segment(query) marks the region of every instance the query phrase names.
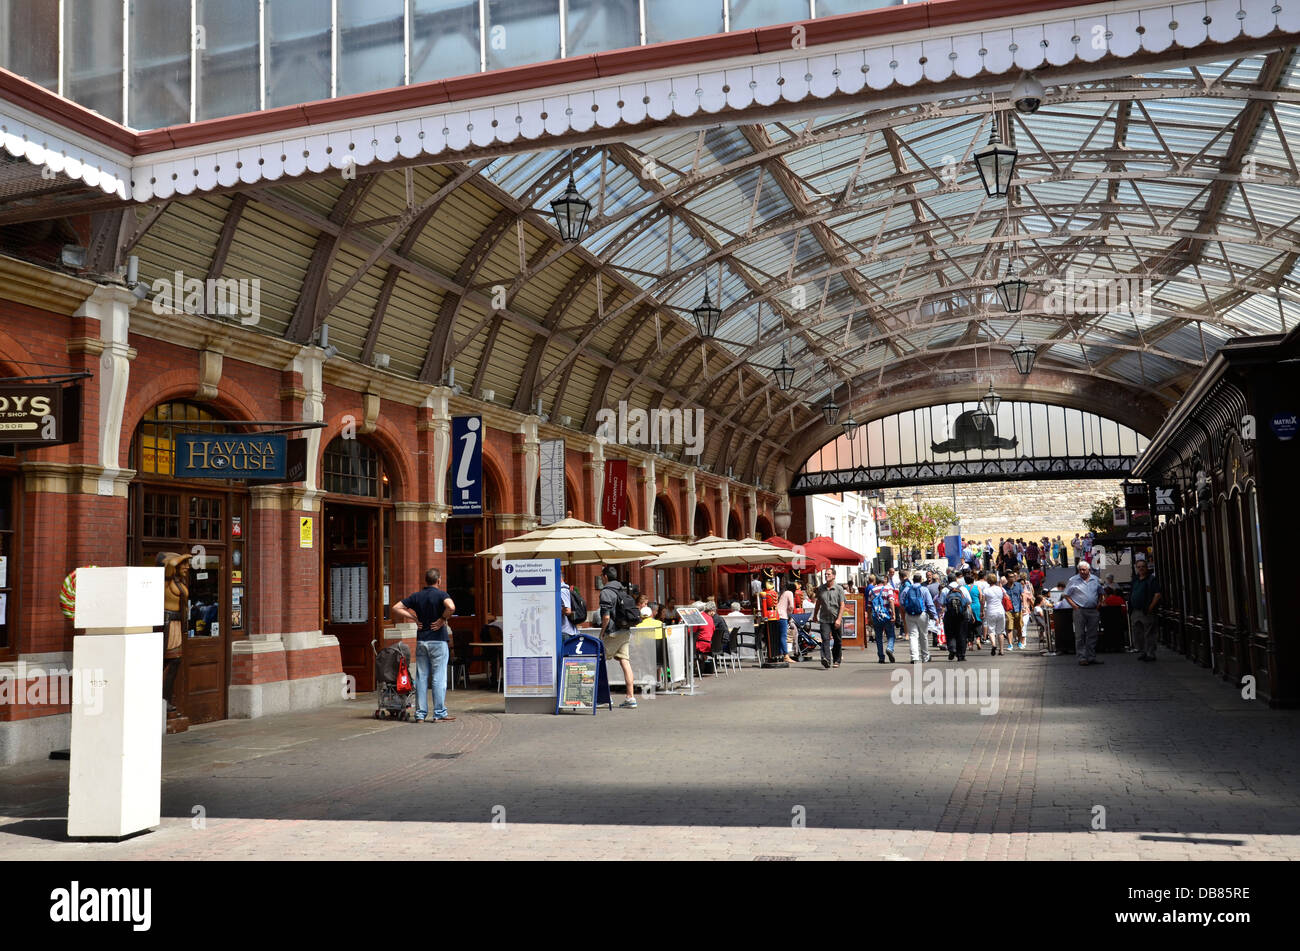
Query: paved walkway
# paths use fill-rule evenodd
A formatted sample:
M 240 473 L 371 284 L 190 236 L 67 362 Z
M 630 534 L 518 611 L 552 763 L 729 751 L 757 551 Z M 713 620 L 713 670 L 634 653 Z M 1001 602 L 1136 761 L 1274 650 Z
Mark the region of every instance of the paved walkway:
M 598 857 L 836 858 L 1177 859 L 1300 858 L 1300 712 L 1272 711 L 1183 659 L 1165 653 L 1157 664 L 1141 664 L 1134 655 L 1103 655 L 1105 665 L 1080 669 L 1071 657 L 973 652 L 969 664 L 949 664 L 940 652 L 926 672 L 962 671 L 985 689 L 984 703 L 917 703 L 941 688 L 894 680 L 915 672 L 900 641 L 897 665 L 877 665 L 874 650 L 849 649 L 839 670 L 806 663 L 786 670 L 752 670 L 703 681 L 698 696 L 665 696 L 592 717 L 506 716 L 498 694 L 460 690 L 449 695 L 456 722 L 435 725 L 374 721 L 367 699 L 311 713 L 207 725 L 165 740 L 162 828 L 120 843 L 70 842 L 65 837 L 67 762 L 43 762 L 0 769 L 0 857 L 23 859 L 542 857 L 567 855 L 576 835 L 587 839 L 583 854 Z M 957 700 L 950 682 L 941 695 Z

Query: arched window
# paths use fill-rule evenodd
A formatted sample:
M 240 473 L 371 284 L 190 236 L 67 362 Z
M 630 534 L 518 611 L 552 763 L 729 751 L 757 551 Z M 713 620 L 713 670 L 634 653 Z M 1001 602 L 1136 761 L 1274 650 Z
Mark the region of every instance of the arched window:
M 338 436 L 328 444 L 324 453 L 322 482 L 324 490 L 331 493 L 389 500 L 391 493 L 388 476 L 384 469 L 382 457 L 378 450 L 358 439 Z
M 697 538 L 706 536 L 711 534 L 710 522 L 708 513 L 704 506 L 697 505 L 694 517 L 694 533 Z
M 177 436 L 186 433 L 214 433 L 222 430 L 202 423 L 219 418 L 199 404 L 183 401 L 173 401 L 159 404 L 148 412 L 141 423 L 130 451 L 129 465 L 140 477 L 158 476 L 171 477 L 175 470 Z
M 653 519 L 653 531 L 658 534 L 667 538 L 670 534 L 670 528 L 667 508 L 662 499 L 656 499 L 654 506 Z

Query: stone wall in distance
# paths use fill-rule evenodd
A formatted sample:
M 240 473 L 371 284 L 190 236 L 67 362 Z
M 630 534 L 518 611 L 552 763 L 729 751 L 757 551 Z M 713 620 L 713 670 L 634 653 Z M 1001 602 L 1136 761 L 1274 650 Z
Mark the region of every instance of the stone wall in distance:
M 1122 481 L 1113 479 L 1080 479 L 1076 480 L 1044 480 L 956 485 L 956 507 L 964 537 L 996 540 L 1007 536 L 1025 539 L 1060 536 L 1066 541 L 1085 530 L 1083 520 L 1101 498 L 1122 494 Z M 954 486 L 950 485 L 919 486 L 924 501 L 953 505 Z M 887 490 L 889 499 L 901 490 L 910 505 L 913 488 Z

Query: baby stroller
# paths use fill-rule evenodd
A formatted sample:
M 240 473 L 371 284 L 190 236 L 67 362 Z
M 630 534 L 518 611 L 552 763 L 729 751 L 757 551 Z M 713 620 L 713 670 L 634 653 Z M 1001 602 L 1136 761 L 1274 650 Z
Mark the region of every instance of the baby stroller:
M 409 676 L 414 684 L 414 672 L 411 666 L 410 651 L 406 644 L 400 642 L 381 651 L 376 649 L 377 641 L 371 640 L 372 649 L 375 653 L 375 667 L 377 707 L 374 714 L 374 719 L 399 719 L 405 721 L 409 719 L 416 700 L 416 692 L 413 687 L 404 693 L 399 693 L 396 686 L 399 674 L 400 662 L 404 660 Z
M 790 621 L 794 632 L 794 639 L 791 653 L 799 661 L 804 661 L 815 655 L 820 653 L 821 641 L 812 632 L 812 623 L 805 615 L 803 619 L 795 618 Z

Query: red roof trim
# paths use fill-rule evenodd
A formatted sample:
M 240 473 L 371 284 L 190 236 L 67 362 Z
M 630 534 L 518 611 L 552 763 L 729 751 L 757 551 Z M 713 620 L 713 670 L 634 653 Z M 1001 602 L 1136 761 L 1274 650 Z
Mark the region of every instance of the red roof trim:
M 123 152 L 138 155 L 207 144 L 254 134 L 303 128 L 314 125 L 624 74 L 791 49 L 794 26 L 803 25 L 807 47 L 991 19 L 1095 5 L 1098 0 L 932 0 L 916 3 L 607 52 L 487 72 L 136 133 L 0 68 L 0 97 Z

